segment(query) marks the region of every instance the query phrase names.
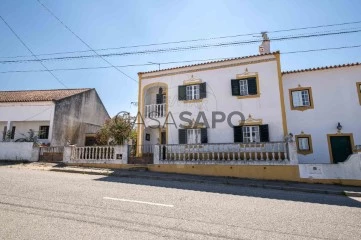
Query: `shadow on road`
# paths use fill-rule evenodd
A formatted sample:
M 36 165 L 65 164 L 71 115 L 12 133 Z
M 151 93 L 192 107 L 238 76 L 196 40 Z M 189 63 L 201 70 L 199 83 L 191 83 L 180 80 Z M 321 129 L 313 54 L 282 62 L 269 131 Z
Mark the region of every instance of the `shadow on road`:
M 96 181 L 103 181 L 117 183 L 121 183 L 138 185 L 176 189 L 185 190 L 206 192 L 210 193 L 227 194 L 250 197 L 274 199 L 278 200 L 293 201 L 309 203 L 313 203 L 331 205 L 354 207 L 361 208 L 361 202 L 353 199 L 346 196 L 326 194 L 313 193 L 268 189 L 260 187 L 255 187 L 237 186 L 218 183 L 195 183 L 169 180 L 169 181 L 153 179 L 136 178 L 128 177 L 109 176 L 96 179 Z

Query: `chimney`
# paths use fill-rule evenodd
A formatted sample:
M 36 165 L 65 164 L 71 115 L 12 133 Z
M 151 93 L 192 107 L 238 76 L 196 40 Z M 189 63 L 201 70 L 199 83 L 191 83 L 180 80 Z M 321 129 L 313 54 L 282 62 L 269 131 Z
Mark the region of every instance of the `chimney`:
M 267 32 L 261 32 L 263 40 L 261 45 L 259 47 L 259 53 L 262 54 L 266 54 L 270 53 L 270 41 L 268 37 Z

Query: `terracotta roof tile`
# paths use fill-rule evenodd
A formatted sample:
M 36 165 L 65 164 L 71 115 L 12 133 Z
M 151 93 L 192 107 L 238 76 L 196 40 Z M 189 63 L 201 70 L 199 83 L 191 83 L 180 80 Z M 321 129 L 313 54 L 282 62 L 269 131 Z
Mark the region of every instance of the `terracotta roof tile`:
M 361 65 L 360 61 L 355 63 L 344 64 L 328 66 L 314 68 L 302 69 L 298 70 L 294 70 L 286 71 L 282 72 L 282 74 L 287 74 L 296 73 L 307 72 L 311 71 L 324 70 L 338 68 L 348 67 Z
M 58 100 L 78 94 L 89 90 L 92 88 L 83 88 L 79 89 L 65 89 L 43 90 L 35 90 L 13 91 L 0 91 L 0 102 L 24 102 L 47 101 L 54 101 Z
M 187 65 L 170 68 L 158 70 L 149 71 L 145 72 L 140 72 L 137 74 L 143 74 L 159 72 L 165 71 L 178 69 L 190 67 L 206 65 L 207 64 L 219 63 L 228 61 L 244 59 L 249 58 L 263 56 L 271 55 L 276 54 L 281 52 L 277 51 L 275 52 L 273 52 L 264 54 L 252 55 L 240 57 L 234 58 L 229 58 L 221 60 L 215 61 L 211 61 L 202 63 Z

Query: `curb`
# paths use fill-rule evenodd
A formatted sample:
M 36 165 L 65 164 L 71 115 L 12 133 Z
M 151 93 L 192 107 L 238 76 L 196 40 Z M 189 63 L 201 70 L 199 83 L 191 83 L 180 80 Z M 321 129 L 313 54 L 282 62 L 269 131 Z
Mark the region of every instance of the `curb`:
M 155 176 L 146 176 L 127 174 L 115 174 L 112 172 L 103 172 L 76 170 L 65 169 L 61 169 L 57 168 L 58 169 L 50 169 L 49 171 L 84 174 L 97 175 L 109 176 L 122 178 L 136 178 L 158 180 L 163 180 L 183 182 L 213 184 L 213 183 L 226 185 L 247 187 L 251 187 L 267 189 L 279 190 L 296 192 L 300 192 L 322 194 L 335 195 L 342 196 L 346 196 L 361 197 L 361 192 L 342 191 L 342 190 L 338 191 L 332 190 L 317 189 L 303 188 L 293 187 L 277 185 L 257 184 L 251 183 L 252 184 L 240 183 L 235 183 L 230 181 L 226 181 L 204 180 L 206 179 L 200 180 L 194 179 L 165 177 Z
M 346 196 L 353 197 L 361 197 L 361 192 L 356 192 L 348 191 L 344 191 L 344 193 Z

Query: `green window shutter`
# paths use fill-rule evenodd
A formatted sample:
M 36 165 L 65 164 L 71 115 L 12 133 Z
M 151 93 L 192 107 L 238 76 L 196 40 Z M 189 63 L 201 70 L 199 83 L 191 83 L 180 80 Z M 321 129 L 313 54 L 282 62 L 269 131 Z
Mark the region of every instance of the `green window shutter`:
M 178 100 L 186 100 L 186 86 L 178 86 Z
M 234 126 L 234 142 L 243 142 L 243 127 L 241 126 Z
M 187 142 L 187 129 L 179 129 L 178 132 L 179 144 L 186 144 Z
M 163 94 L 156 94 L 156 104 L 162 104 L 163 102 Z
M 249 95 L 257 95 L 258 93 L 256 78 L 249 78 L 248 80 L 247 78 L 248 87 L 248 91 Z
M 265 125 L 261 125 L 259 126 L 260 136 L 260 141 L 263 142 L 269 142 L 269 128 L 268 124 L 263 124 Z
M 240 94 L 240 89 L 239 80 L 237 79 L 233 79 L 232 78 L 231 83 L 232 96 L 239 96 Z
M 200 86 L 200 99 L 206 98 L 206 83 L 204 82 L 205 83 L 201 83 Z
M 201 128 L 201 143 L 208 143 L 207 128 Z

